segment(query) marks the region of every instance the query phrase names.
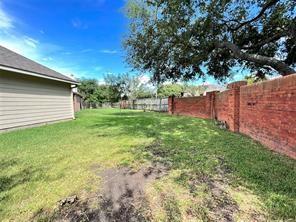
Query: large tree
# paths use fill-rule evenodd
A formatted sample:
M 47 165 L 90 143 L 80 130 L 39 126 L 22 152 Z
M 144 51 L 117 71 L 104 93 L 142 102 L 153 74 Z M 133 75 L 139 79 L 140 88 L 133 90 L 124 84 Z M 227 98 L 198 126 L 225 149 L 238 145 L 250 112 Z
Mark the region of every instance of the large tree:
M 295 73 L 296 55 L 296 19 L 295 0 L 169 0 L 130 0 L 127 4 L 126 10 L 131 20 L 130 32 L 124 44 L 127 51 L 127 60 L 133 67 L 142 71 L 147 71 L 153 73 L 153 79 L 158 82 L 170 79 L 178 79 L 187 80 L 199 77 L 203 77 L 207 74 L 219 80 L 229 77 L 231 69 L 238 67 L 243 67 L 260 77 L 264 78 L 266 74 L 277 73 L 284 76 Z
M 78 92 L 83 96 L 84 100 L 84 101 L 93 103 L 97 102 L 97 98 L 94 96 L 96 93 L 98 86 L 97 80 L 95 79 L 81 79 L 79 80 L 80 84 L 78 86 Z
M 125 99 L 129 99 L 144 98 L 152 97 L 152 93 L 151 89 L 141 82 L 139 76 L 133 76 L 127 73 L 125 74 L 112 74 L 106 75 L 104 79 L 106 84 L 109 86 L 114 96 L 114 99 L 117 99 L 117 101 L 121 98 Z
M 84 101 L 89 102 L 87 103 L 95 104 L 100 103 L 114 101 L 118 99 L 116 98 L 114 98 L 114 94 L 111 88 L 107 85 L 99 85 L 97 80 L 95 79 L 81 79 L 79 80 L 80 84 L 78 86 L 78 91 L 83 97 Z

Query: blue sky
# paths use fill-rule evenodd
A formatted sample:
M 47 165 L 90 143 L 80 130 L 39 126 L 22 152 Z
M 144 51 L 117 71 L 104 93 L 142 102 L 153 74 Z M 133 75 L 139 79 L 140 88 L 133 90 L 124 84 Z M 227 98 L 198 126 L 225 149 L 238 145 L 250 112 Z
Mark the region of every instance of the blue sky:
M 29 58 L 69 76 L 73 75 L 77 78 L 95 78 L 102 82 L 104 75 L 111 73 L 119 73 L 130 72 L 131 68 L 125 63 L 124 54 L 122 47 L 122 41 L 128 32 L 128 21 L 122 12 L 125 0 L 15 0 L 0 0 L 0 44 Z M 237 74 L 230 81 L 243 79 L 242 75 Z M 217 83 L 213 78 L 208 77 L 205 82 L 212 83 Z M 192 82 L 195 84 L 201 84 L 202 80 Z M 146 82 L 148 78 L 146 74 L 143 78 Z M 236 71 L 236 73 L 241 73 L 241 71 Z
M 122 73 L 131 70 L 124 61 L 124 52 L 121 45 L 122 41 L 128 30 L 128 21 L 121 11 L 125 0 L 52 0 L 48 1 L 34 0 L 0 0 L 0 44 L 65 74 L 73 74 L 77 77 L 89 77 L 102 79 L 104 74 L 109 73 Z

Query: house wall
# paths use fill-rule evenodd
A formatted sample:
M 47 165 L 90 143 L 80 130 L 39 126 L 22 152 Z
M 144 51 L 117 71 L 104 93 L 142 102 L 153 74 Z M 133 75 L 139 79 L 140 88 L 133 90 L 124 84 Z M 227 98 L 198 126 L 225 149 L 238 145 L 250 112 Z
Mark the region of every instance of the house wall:
M 236 82 L 228 85 L 228 90 L 219 93 L 215 92 L 200 97 L 182 98 L 169 98 L 169 113 L 203 118 L 214 119 L 221 121 L 225 121 L 231 131 L 243 133 L 262 143 L 271 149 L 289 156 L 296 159 L 296 74 L 247 86 L 245 82 Z
M 71 85 L 68 83 L 28 76 L 11 72 L 4 71 L 0 71 L 0 131 L 15 128 L 56 121 L 74 118 L 73 113 L 73 102 L 71 94 Z

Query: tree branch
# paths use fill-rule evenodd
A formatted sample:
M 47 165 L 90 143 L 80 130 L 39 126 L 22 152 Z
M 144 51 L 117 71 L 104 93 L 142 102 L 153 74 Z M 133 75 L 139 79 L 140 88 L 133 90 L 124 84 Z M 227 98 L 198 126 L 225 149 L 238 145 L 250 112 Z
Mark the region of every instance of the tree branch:
M 256 44 L 255 44 L 248 46 L 242 46 L 241 49 L 253 49 L 260 48 L 266 44 L 279 40 L 280 38 L 286 36 L 286 33 L 282 32 L 278 33 L 277 33 L 274 35 L 261 41 Z
M 215 42 L 215 46 L 218 48 L 226 48 L 230 50 L 236 58 L 255 63 L 262 66 L 267 65 L 278 71 L 280 74 L 284 76 L 296 73 L 296 71 L 290 67 L 290 66 L 283 62 L 274 58 L 259 55 L 255 54 L 250 54 L 242 51 L 239 47 L 232 43 L 228 42 Z
M 251 19 L 247 21 L 241 23 L 237 26 L 233 28 L 232 27 L 232 31 L 236 31 L 242 27 L 257 20 L 264 14 L 266 10 L 270 8 L 270 7 L 274 5 L 278 2 L 280 1 L 278 0 L 271 0 L 264 5 L 263 6 L 261 10 L 258 15 Z

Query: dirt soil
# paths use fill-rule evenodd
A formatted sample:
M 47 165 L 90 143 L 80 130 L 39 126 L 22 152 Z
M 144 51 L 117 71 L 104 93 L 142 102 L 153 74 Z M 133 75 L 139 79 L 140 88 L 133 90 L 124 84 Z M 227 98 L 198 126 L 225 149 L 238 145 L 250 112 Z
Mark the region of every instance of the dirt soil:
M 167 174 L 168 169 L 169 168 L 159 163 L 154 163 L 152 166 L 141 169 L 139 171 L 135 171 L 129 168 L 113 168 L 105 170 L 101 174 L 103 181 L 101 193 L 88 198 L 87 201 L 81 201 L 77 198 L 69 197 L 59 202 L 59 206 L 53 215 L 49 216 L 42 212 L 41 212 L 35 217 L 37 221 L 96 221 L 105 222 L 142 221 L 149 221 L 150 217 L 146 210 L 147 209 L 144 191 L 146 184 L 158 179 Z
M 128 168 L 113 169 L 109 169 L 103 172 L 102 176 L 103 180 L 103 197 L 104 203 L 109 203 L 105 208 L 107 209 L 107 213 L 105 213 L 104 218 L 107 221 L 113 220 L 118 221 L 146 221 L 149 217 L 149 215 L 142 215 L 145 213 L 140 211 L 145 211 L 145 195 L 144 190 L 146 184 L 160 178 L 165 175 L 168 170 L 168 168 L 161 164 L 156 163 L 151 166 L 140 170 L 136 172 Z
M 109 168 L 98 174 L 102 179 L 100 192 L 87 197 L 85 201 L 80 200 L 75 196 L 69 197 L 60 201 L 58 207 L 52 215 L 41 211 L 35 217 L 37 221 L 88 221 L 111 222 L 134 222 L 151 221 L 152 216 L 149 208 L 149 204 L 145 197 L 145 187 L 150 183 L 168 174 L 171 165 L 169 161 L 163 161 L 166 154 L 158 149 L 149 149 L 154 157 L 154 161 L 151 166 L 142 168 L 137 171 L 127 167 L 117 168 Z M 227 167 L 222 158 L 218 158 L 219 163 L 217 167 L 214 175 L 210 175 L 197 173 L 192 173 L 188 180 L 189 192 L 194 196 L 195 191 L 205 185 L 208 196 L 203 199 L 200 207 L 206 210 L 200 212 L 199 219 L 202 214 L 202 221 L 215 221 L 228 222 L 235 221 L 234 215 L 240 211 L 238 204 L 233 199 L 227 190 L 230 180 L 231 170 Z M 252 221 L 265 221 L 255 213 L 251 218 Z M 94 166 L 93 170 L 97 171 L 100 166 Z
M 208 198 L 205 198 L 203 202 L 203 207 L 209 210 L 203 219 L 206 221 L 215 221 L 228 222 L 235 221 L 233 217 L 235 213 L 239 211 L 239 208 L 237 204 L 232 198 L 226 190 L 226 187 L 229 182 L 229 170 L 223 163 L 220 159 L 220 163 L 216 169 L 216 172 L 215 176 L 211 176 L 204 174 L 192 175 L 190 181 L 189 179 L 190 192 L 194 193 L 194 191 L 204 184 L 207 188 L 206 193 L 208 193 Z

